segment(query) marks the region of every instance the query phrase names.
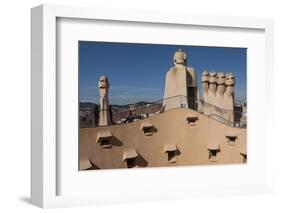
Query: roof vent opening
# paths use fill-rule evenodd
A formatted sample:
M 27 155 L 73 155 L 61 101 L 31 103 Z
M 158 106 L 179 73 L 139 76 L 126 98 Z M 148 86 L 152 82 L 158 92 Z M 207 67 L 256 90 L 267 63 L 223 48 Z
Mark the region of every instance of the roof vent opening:
M 177 144 L 166 144 L 164 148 L 164 152 L 167 153 L 168 161 L 171 165 L 172 164 L 177 162 L 177 157 L 180 153 L 176 145 Z
M 143 122 L 141 126 L 141 130 L 145 136 L 150 136 L 157 132 L 157 130 L 154 125 L 147 121 Z
M 197 115 L 193 114 L 188 115 L 186 116 L 186 120 L 189 126 L 196 126 L 199 119 Z
M 98 145 L 99 143 L 100 147 L 105 148 L 111 148 L 112 146 L 112 139 L 113 137 L 109 130 L 103 130 L 105 131 L 100 131 L 97 133 L 97 137 L 96 141 Z
M 227 143 L 230 145 L 234 145 L 236 142 L 237 137 L 237 133 L 232 131 L 228 132 L 227 132 L 226 136 L 227 140 Z
M 129 149 L 131 150 L 125 150 L 123 156 L 123 161 L 127 168 L 132 168 L 137 167 L 137 160 L 138 156 L 137 152 L 133 149 Z
M 208 146 L 209 156 L 209 160 L 213 162 L 217 161 L 217 155 L 219 151 L 220 153 L 220 148 L 219 144 L 211 143 L 213 144 L 209 144 Z

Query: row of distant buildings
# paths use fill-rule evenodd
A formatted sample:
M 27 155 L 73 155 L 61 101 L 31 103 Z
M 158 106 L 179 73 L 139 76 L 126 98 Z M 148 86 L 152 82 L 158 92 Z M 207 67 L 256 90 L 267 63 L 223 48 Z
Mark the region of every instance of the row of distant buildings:
M 125 119 L 127 116 L 129 111 L 133 111 L 138 114 L 149 114 L 151 115 L 160 111 L 161 106 L 160 102 L 150 103 L 146 103 L 142 102 L 140 103 L 130 104 L 121 106 L 115 105 L 110 106 L 110 110 L 111 114 L 112 124 L 120 124 L 122 119 Z M 98 126 L 99 116 L 99 105 L 94 104 L 90 108 L 89 106 L 85 107 L 80 107 L 79 116 L 79 122 L 80 128 L 90 128 Z M 235 123 L 241 127 L 247 127 L 247 102 L 237 101 L 234 106 L 234 119 Z

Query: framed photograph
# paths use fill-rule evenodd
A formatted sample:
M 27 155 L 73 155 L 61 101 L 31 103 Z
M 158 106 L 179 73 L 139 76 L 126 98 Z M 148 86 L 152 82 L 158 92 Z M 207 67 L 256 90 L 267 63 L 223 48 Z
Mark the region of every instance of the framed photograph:
M 272 116 L 264 116 L 261 123 L 261 116 L 274 100 L 271 95 L 273 64 L 273 22 L 269 19 L 205 16 L 182 14 L 172 14 L 62 6 L 42 5 L 31 10 L 32 72 L 32 126 L 31 199 L 33 204 L 42 207 L 68 206 L 152 200 L 180 199 L 190 197 L 236 195 L 270 192 L 271 180 L 269 123 Z

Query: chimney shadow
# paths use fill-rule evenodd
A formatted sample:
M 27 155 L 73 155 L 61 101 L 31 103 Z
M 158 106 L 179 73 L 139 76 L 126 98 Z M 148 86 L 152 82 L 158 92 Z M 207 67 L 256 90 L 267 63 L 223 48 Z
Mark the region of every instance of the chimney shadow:
M 138 156 L 136 161 L 136 165 L 140 167 L 147 167 L 148 163 L 148 161 L 144 159 L 144 157 L 138 153 Z
M 119 147 L 123 145 L 123 142 L 119 140 L 119 139 L 113 136 L 111 140 L 111 141 L 112 146 L 116 146 Z

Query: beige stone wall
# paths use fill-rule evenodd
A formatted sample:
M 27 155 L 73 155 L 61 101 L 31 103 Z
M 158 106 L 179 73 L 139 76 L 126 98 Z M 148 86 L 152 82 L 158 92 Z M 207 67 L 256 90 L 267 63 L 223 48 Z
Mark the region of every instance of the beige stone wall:
M 137 162 L 137 167 L 151 167 L 197 165 L 217 164 L 240 163 L 244 162 L 241 153 L 245 153 L 246 147 L 246 129 L 233 128 L 220 123 L 194 111 L 184 108 L 176 108 L 146 119 L 127 124 L 106 127 L 88 128 L 80 129 L 80 169 L 85 169 L 90 167 L 92 162 L 93 168 L 107 169 L 118 168 L 126 168 L 123 158 L 125 150 L 135 150 L 138 155 Z M 110 140 L 112 145 L 110 148 L 103 148 L 96 141 L 99 134 L 105 130 L 111 133 L 114 137 Z M 172 147 L 174 143 L 178 149 L 175 163 L 169 163 L 168 158 L 168 154 L 164 152 L 167 147 Z M 143 133 L 142 126 L 146 125 L 151 123 L 157 131 L 148 136 Z M 209 152 L 208 148 L 217 146 L 220 148 L 215 161 L 209 159 Z M 229 144 L 227 136 L 232 136 L 235 135 L 236 139 L 234 143 Z M 191 118 L 191 123 L 188 125 L 187 117 Z

